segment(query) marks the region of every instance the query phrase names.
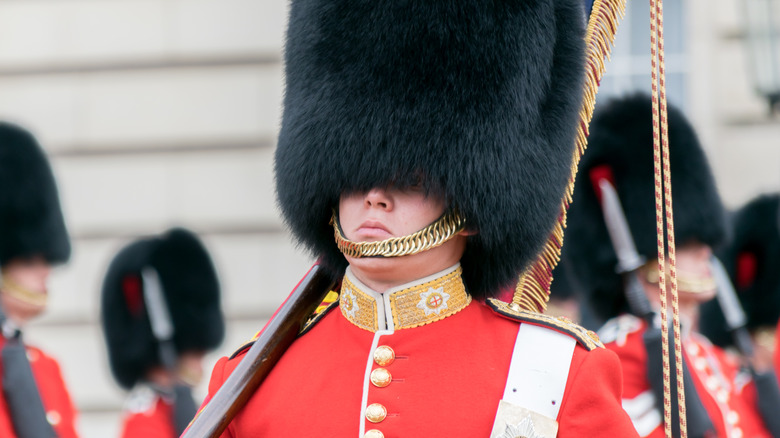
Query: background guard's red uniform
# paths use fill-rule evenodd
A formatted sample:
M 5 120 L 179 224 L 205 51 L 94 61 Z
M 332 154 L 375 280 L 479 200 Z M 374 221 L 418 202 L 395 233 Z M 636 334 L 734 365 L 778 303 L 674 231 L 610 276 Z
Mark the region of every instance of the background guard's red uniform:
M 139 384 L 133 390 L 128 397 L 123 412 L 121 431 L 121 438 L 176 438 L 173 422 L 173 408 L 171 401 L 167 400 L 147 385 Z
M 717 437 L 728 438 L 772 438 L 758 414 L 755 389 L 748 375 L 739 371 L 738 363 L 721 349 L 713 345 L 702 335 L 692 332 L 683 341 L 684 352 L 700 398 L 717 432 Z M 632 315 L 623 315 L 609 321 L 599 332 L 606 348 L 618 354 L 623 370 L 623 404 L 642 437 L 664 438 L 663 413 L 658 408 L 647 375 L 647 354 L 642 337 L 647 323 Z
M 57 361 L 44 353 L 38 348 L 26 346 L 27 355 L 46 413 L 48 421 L 53 427 L 59 438 L 74 438 L 78 436 L 75 427 L 76 411 L 62 377 L 61 371 Z M 7 438 L 16 438 L 11 420 L 3 393 L 0 390 L 0 437 Z M 5 339 L 0 335 L 0 350 L 5 343 Z M 2 364 L 0 360 L 0 375 L 2 372 Z

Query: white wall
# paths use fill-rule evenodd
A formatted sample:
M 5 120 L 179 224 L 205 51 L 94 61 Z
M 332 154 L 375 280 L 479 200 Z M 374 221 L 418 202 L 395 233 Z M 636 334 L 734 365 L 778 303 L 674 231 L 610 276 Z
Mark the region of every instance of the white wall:
M 30 325 L 25 337 L 58 358 L 80 413 L 79 428 L 84 438 L 118 436 L 118 413 L 125 395 L 111 379 L 99 319 L 99 289 L 107 265 L 117 250 L 131 238 L 183 224 L 200 234 L 216 262 L 223 288 L 223 304 L 228 321 L 226 342 L 207 359 L 207 369 L 256 333 L 311 263 L 291 242 L 280 221 L 273 194 L 272 155 L 279 123 L 283 81 L 281 51 L 286 18 L 286 1 L 259 0 L 0 0 L 0 119 L 19 122 L 33 131 L 50 154 L 73 241 L 73 258 L 68 265 L 57 269 L 52 277 L 50 305 L 47 314 Z M 203 397 L 205 384 L 195 394 Z
M 707 149 L 714 169 L 721 194 L 728 208 L 737 208 L 759 193 L 780 191 L 780 115 L 769 116 L 766 101 L 754 92 L 750 80 L 750 70 L 744 38 L 745 24 L 742 19 L 742 0 L 690 0 L 688 5 L 690 49 L 692 74 L 690 78 L 692 118 Z

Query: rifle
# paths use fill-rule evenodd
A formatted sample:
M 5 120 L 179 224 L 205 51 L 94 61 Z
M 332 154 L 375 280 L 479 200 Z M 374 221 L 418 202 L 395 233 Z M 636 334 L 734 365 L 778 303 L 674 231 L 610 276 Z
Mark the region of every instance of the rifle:
M 655 314 L 638 277 L 638 271 L 644 262 L 637 250 L 616 191 L 608 179 L 609 169 L 600 167 L 591 172 L 591 177 L 600 200 L 609 235 L 618 259 L 618 272 L 622 274 L 625 280 L 625 293 L 631 312 L 645 320 L 648 328 L 643 335 L 643 339 L 647 353 L 647 374 L 659 409 L 663 412 L 664 391 L 663 386 L 662 355 L 662 333 L 655 321 Z M 688 431 L 691 437 L 705 437 L 715 429 L 697 393 L 686 362 L 683 356 L 683 378 L 685 391 Z M 677 398 L 672 398 L 672 412 L 677 413 Z M 679 429 L 679 421 L 673 417 L 672 426 Z M 680 435 L 676 428 L 675 433 Z
M 655 326 L 654 318 L 655 314 L 638 277 L 638 271 L 645 261 L 643 257 L 639 255 L 637 250 L 615 188 L 606 178 L 599 178 L 594 181 L 601 203 L 603 213 L 609 236 L 618 259 L 617 272 L 624 276 L 626 298 L 632 313 L 646 321 L 649 327 Z
M 745 326 L 747 319 L 738 299 L 736 293 L 723 265 L 717 257 L 712 256 L 711 265 L 718 289 L 717 299 L 725 319 L 727 327 L 733 337 L 736 347 L 744 357 L 751 358 L 754 353 L 752 339 Z M 765 424 L 773 436 L 780 436 L 780 418 L 777 414 L 777 410 L 780 405 L 780 389 L 776 374 L 771 370 L 759 372 L 748 362 L 748 368 L 755 382 L 757 394 L 759 411 Z
M 217 438 L 247 402 L 288 348 L 295 340 L 307 319 L 323 300 L 325 296 L 337 282 L 316 263 L 300 282 L 271 320 L 235 369 L 210 401 L 196 417 L 181 438 Z

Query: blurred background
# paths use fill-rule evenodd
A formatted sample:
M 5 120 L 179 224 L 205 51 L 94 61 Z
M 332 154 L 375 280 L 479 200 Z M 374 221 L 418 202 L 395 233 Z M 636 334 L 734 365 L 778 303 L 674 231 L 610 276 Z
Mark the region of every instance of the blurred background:
M 272 159 L 280 118 L 283 89 L 282 54 L 287 6 L 286 0 L 0 0 L 0 119 L 18 123 L 33 131 L 51 157 L 74 247 L 72 262 L 54 272 L 48 314 L 32 323 L 26 333 L 27 341 L 57 357 L 80 413 L 79 430 L 87 438 L 116 436 L 124 394 L 111 379 L 99 321 L 99 288 L 110 258 L 129 239 L 182 225 L 198 233 L 214 257 L 222 284 L 228 336 L 222 347 L 206 359 L 207 376 L 217 357 L 229 354 L 258 331 L 312 262 L 304 253 L 294 247 L 279 218 L 274 199 Z M 780 24 L 780 2 L 775 0 L 665 0 L 668 99 L 686 110 L 708 151 L 727 207 L 736 208 L 758 193 L 780 190 L 780 114 L 770 112 L 770 101 L 780 95 L 780 66 L 754 54 L 768 46 L 756 33 L 772 14 L 750 14 L 749 5 L 765 6 L 775 1 L 775 23 Z M 629 11 L 621 29 L 600 97 L 650 89 L 648 4 L 629 0 Z M 205 381 L 195 393 L 199 401 L 205 394 Z

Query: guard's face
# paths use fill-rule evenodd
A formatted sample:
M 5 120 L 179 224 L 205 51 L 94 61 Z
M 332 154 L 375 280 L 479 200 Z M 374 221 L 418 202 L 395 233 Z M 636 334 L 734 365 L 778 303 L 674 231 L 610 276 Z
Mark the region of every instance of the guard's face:
M 713 280 L 713 274 L 711 266 L 712 251 L 710 247 L 704 244 L 694 242 L 685 244 L 677 251 L 676 256 L 678 271 L 678 276 L 684 279 L 688 279 L 695 285 L 700 285 L 699 289 L 694 287 L 689 291 L 681 288 L 681 293 L 688 293 L 699 297 L 700 302 L 707 301 L 715 297 L 716 291 L 716 286 Z
M 186 351 L 181 353 L 178 358 L 178 376 L 181 381 L 186 384 L 193 387 L 201 382 L 203 375 L 203 359 L 206 353 L 202 351 Z
M 702 303 L 714 299 L 716 292 L 716 285 L 713 278 L 711 263 L 712 250 L 709 246 L 696 242 L 689 242 L 676 249 L 676 260 L 677 278 L 679 298 L 681 302 L 696 303 Z M 657 282 L 645 282 L 645 287 L 652 296 L 661 293 Z M 667 281 L 667 293 L 671 292 L 669 280 Z M 669 269 L 667 265 L 667 279 L 669 274 Z
M 13 319 L 18 324 L 23 324 L 28 320 L 42 313 L 46 306 L 47 290 L 47 284 L 51 269 L 49 263 L 41 257 L 25 259 L 14 259 L 8 262 L 3 268 L 3 277 L 5 281 L 0 292 L 0 299 L 7 316 Z
M 339 204 L 339 220 L 345 237 L 356 242 L 367 242 L 384 240 L 393 237 L 402 237 L 420 230 L 434 222 L 444 213 L 446 206 L 444 200 L 439 197 L 425 195 L 423 191 L 415 189 L 375 188 L 367 192 L 346 194 L 341 197 Z M 465 237 L 467 233 L 463 233 L 438 247 L 410 256 L 382 258 L 347 258 L 356 276 L 367 285 L 380 292 L 388 288 L 421 278 L 448 268 L 459 261 L 465 248 Z
M 359 193 L 342 196 L 339 205 L 339 216 L 342 229 L 347 238 L 356 242 L 377 241 L 395 237 L 405 236 L 420 230 L 433 222 L 443 214 L 445 209 L 444 202 L 438 198 L 426 197 L 421 191 L 413 189 L 404 190 L 375 188 L 365 193 Z

